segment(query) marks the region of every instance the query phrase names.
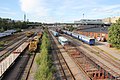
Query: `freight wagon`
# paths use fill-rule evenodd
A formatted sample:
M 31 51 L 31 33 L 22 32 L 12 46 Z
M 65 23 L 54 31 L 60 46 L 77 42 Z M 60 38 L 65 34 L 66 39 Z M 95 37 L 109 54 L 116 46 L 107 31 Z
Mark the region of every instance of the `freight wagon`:
M 24 42 L 23 44 L 14 51 L 8 56 L 4 59 L 0 61 L 0 80 L 1 80 L 1 79 L 4 74 L 15 61 L 22 52 L 26 49 L 29 44 L 29 42 Z
M 59 37 L 59 33 L 55 31 L 51 30 L 52 34 L 57 37 L 58 35 Z
M 34 33 L 35 32 L 29 31 L 28 31 L 25 33 L 27 37 L 31 37 Z
M 68 39 L 67 39 L 64 37 L 60 36 L 59 38 L 58 36 L 58 41 L 59 41 L 62 46 L 63 44 L 63 46 L 68 44 L 69 43 Z
M 31 52 L 36 51 L 37 47 L 37 43 L 39 43 L 35 40 L 31 40 L 33 41 L 30 41 L 29 50 Z
M 37 35 L 37 37 L 38 35 L 40 39 L 42 36 L 42 32 L 38 32 Z
M 86 43 L 90 45 L 94 45 L 95 43 L 95 39 L 93 38 L 88 37 L 83 35 L 72 32 L 64 30 L 63 29 L 63 33 L 64 33 L 77 39 L 81 40 L 81 41 Z
M 15 34 L 16 30 L 8 30 L 6 31 L 5 31 L 1 33 L 0 34 L 0 38 L 1 38 L 9 36 L 11 36 L 14 32 Z
M 29 50 L 31 52 L 32 52 L 36 51 L 38 43 L 39 43 L 41 36 L 42 38 L 42 33 L 41 32 L 36 34 L 38 35 L 36 36 L 30 41 Z

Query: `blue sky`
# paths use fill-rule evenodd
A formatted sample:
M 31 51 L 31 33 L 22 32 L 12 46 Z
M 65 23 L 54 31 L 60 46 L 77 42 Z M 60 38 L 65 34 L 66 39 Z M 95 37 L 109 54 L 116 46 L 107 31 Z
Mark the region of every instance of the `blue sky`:
M 23 16 L 25 12 L 27 16 L 27 17 L 30 21 L 45 22 L 74 22 L 74 20 L 79 20 L 83 18 L 83 14 L 84 14 L 84 18 L 96 19 L 100 18 L 98 19 L 109 17 L 120 16 L 120 0 L 1 0 L 0 3 L 0 17 L 7 18 L 9 18 L 17 20 L 23 20 Z

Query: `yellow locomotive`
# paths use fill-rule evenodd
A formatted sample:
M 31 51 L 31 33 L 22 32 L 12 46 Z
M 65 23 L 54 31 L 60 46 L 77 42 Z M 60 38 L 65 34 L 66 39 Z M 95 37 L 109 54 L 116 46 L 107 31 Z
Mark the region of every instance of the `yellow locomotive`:
M 27 37 L 30 37 L 35 33 L 31 31 L 27 31 L 26 34 Z
M 33 40 L 31 42 L 30 40 L 29 49 L 30 52 L 36 51 L 37 47 L 37 41 Z
M 32 52 L 36 51 L 37 47 L 38 44 L 42 35 L 42 33 L 38 35 L 37 33 L 37 36 L 34 37 L 33 40 L 30 41 L 29 47 L 29 51 Z

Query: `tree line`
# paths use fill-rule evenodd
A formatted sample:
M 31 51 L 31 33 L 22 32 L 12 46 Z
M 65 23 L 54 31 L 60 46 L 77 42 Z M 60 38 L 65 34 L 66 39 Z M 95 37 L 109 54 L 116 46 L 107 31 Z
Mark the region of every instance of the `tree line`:
M 38 22 L 27 22 L 29 21 L 25 22 L 27 21 L 14 20 L 7 18 L 0 18 L 0 32 L 2 32 L 6 30 L 13 29 L 26 29 L 30 27 L 31 26 L 26 25 L 29 24 L 36 24 Z

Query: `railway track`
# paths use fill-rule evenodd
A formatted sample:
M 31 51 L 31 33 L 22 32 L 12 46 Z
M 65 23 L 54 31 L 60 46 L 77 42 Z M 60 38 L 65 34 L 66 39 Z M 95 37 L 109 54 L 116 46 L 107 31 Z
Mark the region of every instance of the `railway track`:
M 34 60 L 36 53 L 33 52 L 33 53 L 28 56 L 30 56 L 26 66 L 24 70 L 20 79 L 18 80 L 28 80 L 29 74 Z
M 8 56 L 10 56 L 8 55 L 12 53 L 11 52 L 15 50 L 17 48 L 24 42 L 29 38 L 24 37 L 24 38 L 20 40 L 12 45 L 8 47 L 4 50 L 0 52 L 1 53 L 0 56 L 0 61 L 1 61 Z
M 84 74 L 86 74 L 86 76 L 88 76 L 91 80 L 104 79 L 105 75 L 104 77 L 102 72 L 99 71 L 101 70 L 99 70 L 97 65 L 86 56 L 84 55 L 84 51 L 83 53 L 80 49 L 78 51 L 77 46 L 73 45 L 72 46 L 70 45 L 66 46 L 65 47 L 66 51 L 67 51 L 74 61 L 79 67 Z M 94 75 L 98 72 L 100 73 L 96 75 L 98 75 L 99 76 Z M 101 73 L 102 75 L 100 75 Z
M 11 44 L 12 44 L 12 42 L 16 41 L 18 38 L 18 41 L 20 37 L 24 35 L 23 33 L 14 33 L 16 34 L 12 34 L 12 35 L 1 38 L 0 37 L 0 42 L 4 43 L 2 44 L 4 45 L 1 45 L 0 51 L 2 51 L 3 50 Z
M 30 55 L 28 55 L 29 53 L 27 49 L 23 52 L 22 51 L 22 55 L 21 53 L 20 55 L 15 61 L 9 69 L 4 75 L 2 79 L 3 80 L 20 80 L 20 79 L 27 64 L 30 58 Z
M 17 42 L 16 42 L 12 45 L 6 48 L 7 49 L 2 52 L 1 50 L 2 55 L 1 53 L 0 57 L 1 55 L 0 60 L 1 60 L 0 69 L 1 70 L 0 73 L 0 80 L 2 79 L 5 80 L 19 80 L 21 77 L 21 79 L 25 79 L 27 80 L 27 79 L 29 75 L 30 71 L 34 58 L 35 55 L 34 54 L 32 55 L 28 55 L 29 51 L 25 49 L 28 47 L 29 43 L 29 40 L 30 42 L 31 38 L 28 39 L 25 35 L 21 35 L 19 39 L 21 39 Z M 31 36 L 33 37 L 36 35 Z M 24 74 L 24 76 L 21 75 Z M 7 74 L 7 79 L 6 77 Z M 25 68 L 25 72 L 24 70 Z M 25 50 L 27 51 L 24 51 Z
M 74 45 L 81 46 L 93 53 L 102 59 L 109 63 L 117 69 L 120 70 L 120 63 L 119 62 L 112 59 L 110 55 L 103 53 L 103 51 L 98 49 L 95 48 L 97 47 L 92 46 L 92 48 L 89 47 L 91 46 L 86 46 L 86 44 L 84 44 L 81 42 L 68 36 L 64 35 L 64 36 L 69 38 L 69 40 L 70 38 L 73 44 L 74 42 Z M 115 70 L 111 71 L 110 71 L 112 69 L 108 68 L 105 64 L 104 66 L 109 69 L 111 69 L 109 70 L 110 72 L 111 73 L 115 74 L 113 73 L 117 74 L 114 76 L 117 77 L 115 76 L 119 77 L 119 73 L 115 72 L 113 71 Z M 78 49 L 80 49 L 79 47 Z M 93 50 L 94 49 L 96 50 Z M 102 63 L 101 62 L 101 64 L 102 64 Z
M 120 69 L 120 61 L 119 61 L 108 53 L 107 53 L 104 51 L 100 49 L 95 46 L 90 46 L 82 43 L 82 42 L 75 40 L 73 40 L 79 42 L 74 44 L 79 45 L 81 45 L 82 46 L 91 52 L 95 54 L 100 57 L 106 61 L 107 61 L 117 68 Z M 79 43 L 81 44 L 78 44 Z
M 55 42 L 59 49 L 62 55 L 68 66 L 70 71 L 74 78 L 72 79 L 77 80 L 92 80 L 88 77 L 89 76 L 85 74 L 83 70 L 79 67 L 78 67 L 77 63 L 73 60 L 72 59 L 69 55 L 67 51 L 64 50 L 66 49 L 62 48 L 64 47 L 60 45 L 55 37 L 53 38 L 55 38 Z
M 0 37 L 0 41 L 10 41 L 18 37 L 23 35 L 25 33 L 22 32 L 20 33 L 16 33 L 9 36 L 8 36 L 1 38 Z
M 51 39 L 51 43 L 54 45 L 50 47 L 52 47 L 52 51 L 54 51 L 52 53 L 54 54 L 52 54 L 54 58 L 58 60 L 59 68 L 60 68 L 60 72 L 61 76 L 58 78 L 62 80 L 64 79 L 67 80 L 75 80 L 75 79 L 69 68 L 69 67 L 66 62 L 64 58 L 59 50 L 59 48 L 55 45 L 56 43 L 55 44 L 56 39 L 52 36 L 52 33 L 50 39 Z
M 26 36 L 24 35 L 22 35 L 10 41 L 8 42 L 10 43 L 5 44 L 5 48 L 4 46 L 2 50 L 0 50 L 1 51 L 2 51 L 6 49 L 8 47 L 20 40 Z
M 98 52 L 100 57 L 101 57 L 105 60 L 109 62 L 117 68 L 120 69 L 120 61 L 116 61 L 118 60 L 112 58 L 112 56 L 107 53 L 106 53 L 94 46 L 92 48 L 96 49 Z

